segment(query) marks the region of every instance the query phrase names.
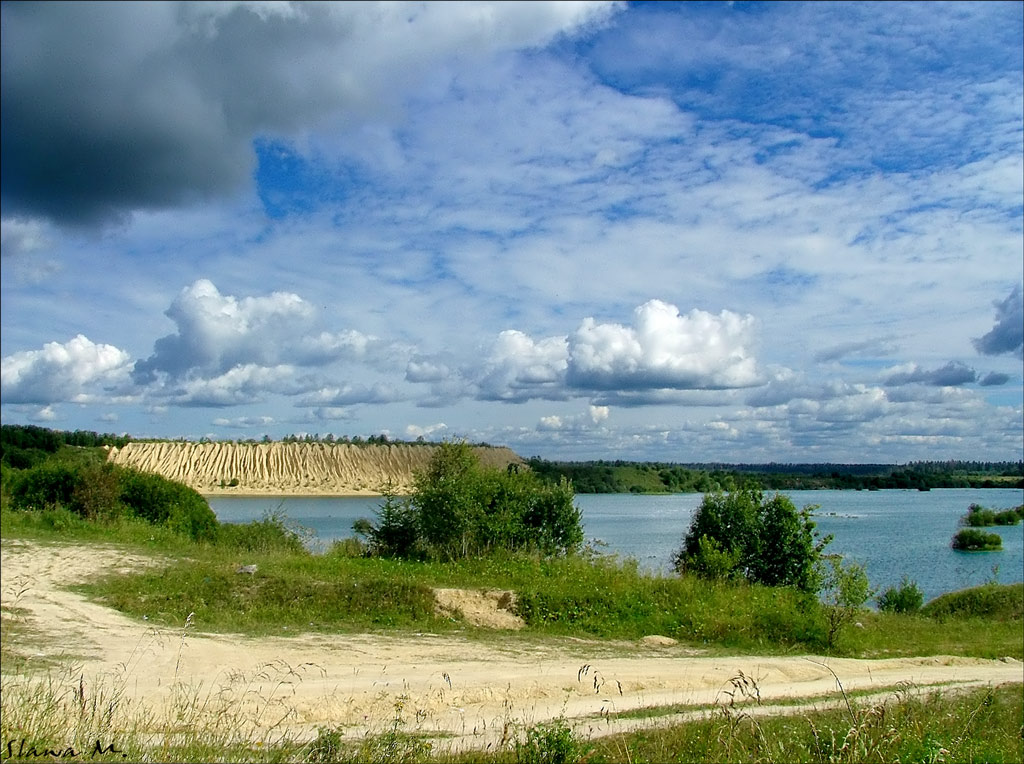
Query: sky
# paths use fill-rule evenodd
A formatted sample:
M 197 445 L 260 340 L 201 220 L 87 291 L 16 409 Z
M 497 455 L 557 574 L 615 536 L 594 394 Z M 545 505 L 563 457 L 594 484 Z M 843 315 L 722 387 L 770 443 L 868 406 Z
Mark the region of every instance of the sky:
M 254 2 L 11 3 L 2 4 L 0 329 L 2 423 L 130 434 L 135 437 L 242 440 L 301 434 L 486 442 L 545 458 L 726 462 L 904 463 L 921 460 L 1021 460 L 1024 439 L 1024 3 L 949 3 Z

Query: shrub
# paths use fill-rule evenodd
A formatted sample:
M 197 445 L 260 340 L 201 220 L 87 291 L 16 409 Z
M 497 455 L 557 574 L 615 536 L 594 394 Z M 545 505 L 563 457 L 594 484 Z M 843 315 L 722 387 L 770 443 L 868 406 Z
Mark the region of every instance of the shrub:
M 386 556 L 417 557 L 429 554 L 442 559 L 454 559 L 488 554 L 496 550 L 536 550 L 547 555 L 564 554 L 578 549 L 583 540 L 581 516 L 570 484 L 564 480 L 557 484 L 546 484 L 529 471 L 520 471 L 515 464 L 505 470 L 483 467 L 469 444 L 445 442 L 435 453 L 425 471 L 415 474 L 413 495 L 402 501 L 387 491 L 375 523 L 361 519 L 353 529 L 367 538 L 373 551 Z
M 41 464 L 26 470 L 12 479 L 11 495 L 13 508 L 28 510 L 39 510 L 61 506 L 70 508 L 75 490 L 83 479 L 79 469 L 63 464 L 50 462 Z
M 307 552 L 299 534 L 285 525 L 283 514 L 270 513 L 260 520 L 242 524 L 227 523 L 220 525 L 217 534 L 218 545 L 254 552 L 281 551 L 300 554 Z
M 204 498 L 192 488 L 152 473 L 146 473 L 131 469 L 124 469 L 121 480 L 121 500 L 133 514 L 154 524 L 165 525 L 196 540 L 215 541 L 218 533 L 218 522 L 215 515 Z
M 384 501 L 378 510 L 376 524 L 363 520 L 357 520 L 353 525 L 353 530 L 368 538 L 370 555 L 407 558 L 416 556 L 420 546 L 420 538 L 416 512 L 409 500 L 398 498 L 389 487 L 383 493 Z
M 812 506 L 798 511 L 787 496 L 778 494 L 766 499 L 758 489 L 745 489 L 727 494 L 711 493 L 705 496 L 692 521 L 681 548 L 674 557 L 675 569 L 680 572 L 692 572 L 707 578 L 745 578 L 752 582 L 768 586 L 787 586 L 806 592 L 817 592 L 821 582 L 818 566 L 822 550 L 832 537 L 818 541 L 811 518 Z
M 957 532 L 954 536 L 951 543 L 953 549 L 961 551 L 987 551 L 1002 549 L 1002 539 L 1000 535 L 993 533 L 988 533 L 972 528 L 966 528 Z
M 878 607 L 881 612 L 904 613 L 910 613 L 918 611 L 923 603 L 923 594 L 915 582 L 904 577 L 898 587 L 889 587 L 877 600 Z
M 857 563 L 844 563 L 840 555 L 829 555 L 823 581 L 823 596 L 827 626 L 826 640 L 828 648 L 833 648 L 843 627 L 852 622 L 872 594 L 864 566 Z
M 524 740 L 517 740 L 515 747 L 516 763 L 521 764 L 572 764 L 585 761 L 593 749 L 591 745 L 579 739 L 563 718 L 549 723 L 538 725 L 529 729 Z
M 926 604 L 921 611 L 922 615 L 941 619 L 949 617 L 980 617 L 1004 621 L 1021 620 L 1024 616 L 1024 584 L 1001 585 L 990 583 L 980 586 L 944 594 Z

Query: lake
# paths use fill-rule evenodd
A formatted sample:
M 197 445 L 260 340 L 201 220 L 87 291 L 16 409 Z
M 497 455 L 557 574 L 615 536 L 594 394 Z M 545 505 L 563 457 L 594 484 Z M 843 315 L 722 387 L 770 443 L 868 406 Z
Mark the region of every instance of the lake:
M 821 535 L 832 534 L 834 539 L 827 549 L 865 565 L 872 585 L 880 590 L 899 583 L 904 575 L 917 582 L 927 600 L 949 591 L 978 585 L 994 578 L 1003 584 L 1024 581 L 1024 525 L 985 529 L 1003 536 L 1003 551 L 970 553 L 952 551 L 949 542 L 958 528 L 958 520 L 973 502 L 996 510 L 1024 504 L 1024 491 L 1017 489 L 936 489 L 929 491 L 784 491 L 797 506 L 819 505 L 814 515 Z M 617 494 L 582 494 L 576 496 L 588 541 L 600 550 L 636 559 L 641 569 L 669 574 L 672 554 L 679 548 L 702 494 L 645 495 Z M 293 522 L 314 532 L 313 547 L 324 547 L 333 540 L 351 536 L 352 522 L 361 517 L 372 518 L 381 501 L 379 497 L 326 498 L 322 497 L 210 497 L 209 504 L 222 522 L 248 522 L 275 510 L 283 512 Z

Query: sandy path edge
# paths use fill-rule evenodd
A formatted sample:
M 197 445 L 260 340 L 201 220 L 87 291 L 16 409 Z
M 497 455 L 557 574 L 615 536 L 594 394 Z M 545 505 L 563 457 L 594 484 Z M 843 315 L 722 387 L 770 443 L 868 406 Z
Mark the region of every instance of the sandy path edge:
M 607 715 L 631 709 L 672 704 L 695 706 L 720 702 L 740 672 L 756 681 L 765 706 L 794 696 L 839 700 L 834 671 L 847 691 L 883 690 L 905 682 L 919 688 L 935 685 L 968 686 L 1024 681 L 1024 663 L 943 656 L 870 660 L 828 658 L 817 656 L 700 656 L 682 646 L 659 647 L 636 643 L 522 639 L 500 631 L 486 642 L 456 635 L 304 635 L 258 639 L 150 627 L 61 588 L 110 570 L 160 563 L 100 545 L 48 545 L 4 538 L 0 552 L 4 607 L 16 606 L 31 632 L 60 637 L 4 647 L 38 659 L 74 655 L 75 679 L 115 685 L 139 706 L 165 716 L 186 696 L 227 702 L 238 715 L 262 713 L 244 721 L 256 733 L 274 723 L 297 738 L 314 736 L 318 726 L 343 727 L 352 738 L 388 729 L 400 702 L 405 730 L 442 735 L 439 745 L 457 748 L 501 745 L 517 727 L 564 717 L 586 734 L 597 735 L 676 722 L 681 716 L 619 721 Z

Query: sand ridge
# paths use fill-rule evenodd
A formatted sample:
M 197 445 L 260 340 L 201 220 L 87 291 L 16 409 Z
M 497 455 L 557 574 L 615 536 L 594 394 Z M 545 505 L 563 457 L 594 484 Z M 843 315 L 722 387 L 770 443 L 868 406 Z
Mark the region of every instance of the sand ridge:
M 412 486 L 414 474 L 427 467 L 438 446 L 431 444 L 388 444 L 358 445 L 339 443 L 254 443 L 169 441 L 165 442 L 130 442 L 123 447 L 109 449 L 108 462 L 158 474 L 183 483 L 206 495 L 379 495 L 386 484 L 397 493 L 408 493 Z M 478 446 L 473 448 L 483 465 L 504 468 L 511 464 L 523 465 L 523 460 L 508 448 Z
M 739 672 L 756 680 L 762 702 L 768 706 L 789 697 L 820 697 L 823 703 L 840 700 L 833 670 L 847 690 L 886 690 L 906 681 L 920 688 L 940 684 L 947 687 L 1022 681 L 1022 663 L 942 656 L 865 660 L 802 656 L 709 656 L 682 645 L 587 640 L 518 638 L 513 631 L 500 630 L 491 637 L 454 634 L 304 634 L 256 639 L 230 634 L 203 634 L 201 622 L 173 630 L 137 621 L 67 590 L 66 585 L 117 568 L 162 564 L 101 545 L 44 545 L 29 541 L 2 541 L 3 605 L 16 608 L 29 628 L 25 643 L 4 646 L 40 660 L 75 656 L 75 677 L 87 683 L 117 682 L 133 703 L 171 717 L 183 687 L 205 698 L 223 698 L 238 715 L 264 713 L 251 721 L 254 736 L 269 722 L 301 739 L 314 737 L 319 726 L 341 727 L 353 738 L 386 730 L 400 703 L 410 731 L 438 736 L 438 744 L 455 748 L 501 746 L 517 728 L 564 717 L 583 734 L 598 735 L 674 719 L 610 719 L 612 712 L 666 704 L 700 705 L 723 702 Z M 31 640 L 31 634 L 60 634 L 60 641 Z M 503 598 L 486 596 L 500 606 Z

